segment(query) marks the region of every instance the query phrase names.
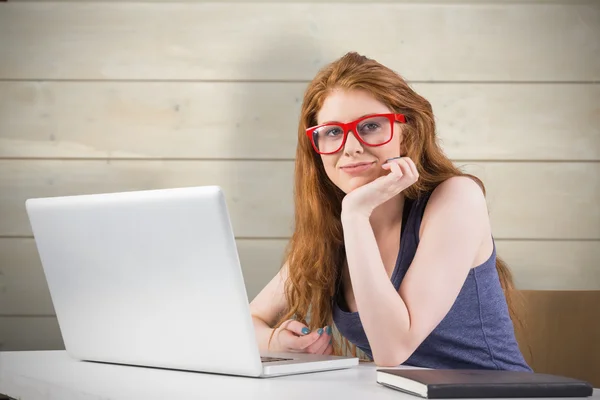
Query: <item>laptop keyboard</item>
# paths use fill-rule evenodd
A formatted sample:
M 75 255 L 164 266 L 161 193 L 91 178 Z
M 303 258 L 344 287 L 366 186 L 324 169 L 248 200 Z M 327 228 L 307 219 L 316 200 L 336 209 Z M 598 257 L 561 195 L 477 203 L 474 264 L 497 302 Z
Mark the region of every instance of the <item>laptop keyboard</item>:
M 286 361 L 293 360 L 290 358 L 285 358 L 271 357 L 261 356 L 261 362 L 265 363 L 267 362 Z

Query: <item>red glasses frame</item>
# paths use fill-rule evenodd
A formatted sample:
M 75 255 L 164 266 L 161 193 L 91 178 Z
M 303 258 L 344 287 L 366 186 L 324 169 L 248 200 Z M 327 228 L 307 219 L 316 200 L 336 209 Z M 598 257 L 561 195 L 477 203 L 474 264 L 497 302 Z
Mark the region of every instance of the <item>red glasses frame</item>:
M 360 142 L 366 146 L 375 147 L 383 145 L 391 141 L 394 134 L 394 122 L 406 123 L 406 118 L 404 114 L 394 113 L 386 113 L 382 114 L 377 114 L 367 115 L 353 121 L 347 123 L 337 122 L 330 122 L 311 127 L 306 129 L 306 133 L 315 151 L 320 154 L 333 154 L 341 150 L 344 146 L 349 132 L 351 131 L 356 133 L 357 125 L 363 120 L 375 117 L 385 117 L 389 119 L 392 131 L 390 137 L 387 141 L 377 144 L 372 144 L 366 143 L 357 133 L 355 136 Z M 337 150 L 330 152 L 321 152 L 314 143 L 313 136 L 315 130 L 325 126 L 332 126 L 330 125 L 338 126 L 342 128 L 344 132 L 342 141 L 340 146 Z

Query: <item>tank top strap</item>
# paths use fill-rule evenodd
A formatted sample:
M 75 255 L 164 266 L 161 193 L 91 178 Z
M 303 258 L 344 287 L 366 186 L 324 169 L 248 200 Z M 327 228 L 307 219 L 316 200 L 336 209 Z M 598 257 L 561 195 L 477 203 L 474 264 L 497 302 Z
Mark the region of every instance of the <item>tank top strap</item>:
M 427 192 L 414 199 L 410 199 L 406 198 L 403 211 L 403 219 L 401 231 L 400 248 L 395 267 L 391 277 L 391 280 L 395 288 L 398 290 L 401 283 L 413 258 L 414 258 L 419 241 L 419 232 L 423 215 L 431 193 Z

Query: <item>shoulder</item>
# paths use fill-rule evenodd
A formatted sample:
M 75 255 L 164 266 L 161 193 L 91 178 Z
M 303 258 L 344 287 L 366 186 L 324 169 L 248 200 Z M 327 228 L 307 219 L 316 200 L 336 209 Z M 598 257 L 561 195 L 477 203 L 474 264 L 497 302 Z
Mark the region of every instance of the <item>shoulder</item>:
M 438 185 L 431 193 L 423 214 L 422 228 L 424 228 L 433 221 L 437 221 L 432 225 L 438 225 L 438 223 L 465 223 L 462 225 L 473 227 L 477 226 L 487 231 L 486 227 L 489 225 L 488 211 L 486 198 L 483 190 L 475 180 L 467 176 L 455 176 L 448 179 Z
M 486 200 L 483 190 L 475 180 L 467 176 L 455 176 L 448 179 L 438 185 L 431 193 L 430 202 L 438 203 L 442 202 L 448 204 L 459 204 L 478 207 L 486 206 Z

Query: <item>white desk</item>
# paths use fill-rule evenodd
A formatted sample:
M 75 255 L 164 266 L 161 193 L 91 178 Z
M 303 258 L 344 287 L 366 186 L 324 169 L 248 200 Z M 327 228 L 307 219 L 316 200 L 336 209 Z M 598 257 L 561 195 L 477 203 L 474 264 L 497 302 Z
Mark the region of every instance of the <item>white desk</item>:
M 418 398 L 378 385 L 375 380 L 375 365 L 363 364 L 352 369 L 264 379 L 233 377 L 198 373 L 82 362 L 70 359 L 64 351 L 46 351 L 42 352 L 0 352 L 0 392 L 17 399 L 28 400 L 46 399 L 59 400 L 158 399 L 258 399 L 262 400 L 277 399 L 313 400 L 317 399 L 368 400 L 388 399 L 393 400 L 406 399 L 413 400 Z M 600 399 L 600 391 L 596 390 L 593 399 Z

